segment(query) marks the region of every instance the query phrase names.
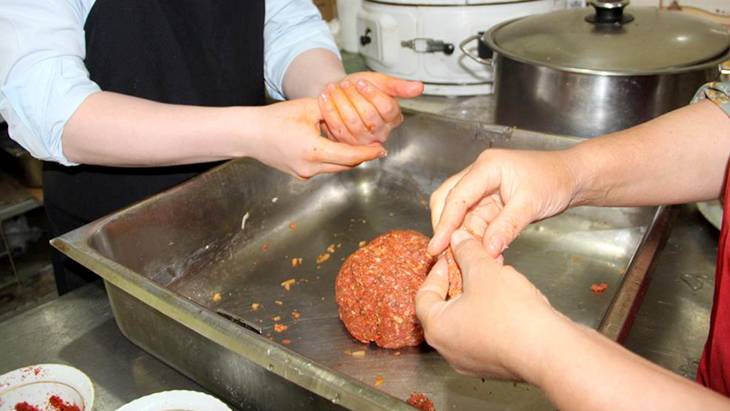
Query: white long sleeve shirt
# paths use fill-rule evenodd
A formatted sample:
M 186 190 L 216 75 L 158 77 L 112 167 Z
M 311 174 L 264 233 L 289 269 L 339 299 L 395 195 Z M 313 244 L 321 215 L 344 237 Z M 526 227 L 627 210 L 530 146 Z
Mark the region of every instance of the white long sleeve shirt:
M 75 165 L 63 156 L 62 137 L 65 124 L 88 96 L 101 90 L 91 79 L 84 63 L 86 53 L 84 25 L 95 0 L 1 0 L 0 5 L 0 114 L 8 122 L 10 136 L 34 156 L 42 160 L 58 162 L 65 165 Z M 328 27 L 310 0 L 266 0 L 264 34 L 264 73 L 267 90 L 274 99 L 285 99 L 281 83 L 290 64 L 299 54 L 310 49 L 323 48 L 339 53 Z

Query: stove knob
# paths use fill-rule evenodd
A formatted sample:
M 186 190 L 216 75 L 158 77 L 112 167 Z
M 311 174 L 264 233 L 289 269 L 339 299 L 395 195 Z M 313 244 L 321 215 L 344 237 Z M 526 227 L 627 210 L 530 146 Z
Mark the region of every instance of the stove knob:
M 371 30 L 368 28 L 367 28 L 365 33 L 366 34 L 360 37 L 360 42 L 362 46 L 364 46 L 371 43 L 372 42 L 372 38 L 370 36 Z

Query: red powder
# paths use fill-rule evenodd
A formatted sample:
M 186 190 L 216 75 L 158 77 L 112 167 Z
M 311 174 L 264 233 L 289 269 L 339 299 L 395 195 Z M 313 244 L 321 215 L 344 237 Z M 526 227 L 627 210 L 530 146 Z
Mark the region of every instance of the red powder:
M 14 410 L 17 411 L 40 411 L 39 409 L 35 407 L 30 405 L 26 402 L 21 402 L 23 403 L 18 403 L 14 406 Z
M 58 411 L 81 411 L 77 405 L 68 403 L 64 401 L 58 396 L 55 395 L 50 397 L 50 404 Z

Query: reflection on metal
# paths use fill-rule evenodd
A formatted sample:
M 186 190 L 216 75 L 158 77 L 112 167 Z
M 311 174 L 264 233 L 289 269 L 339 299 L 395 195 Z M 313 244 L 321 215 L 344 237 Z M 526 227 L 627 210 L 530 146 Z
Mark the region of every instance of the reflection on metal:
M 117 324 L 130 340 L 238 407 L 246 409 L 326 409 L 410 410 L 404 401 L 414 389 L 429 396 L 439 409 L 494 409 L 508 403 L 515 409 L 554 409 L 542 392 L 523 385 L 469 378 L 455 373 L 437 352 L 425 345 L 393 352 L 358 343 L 350 337 L 339 320 L 334 297 L 334 279 L 344 258 L 358 248 L 358 244 L 389 230 L 408 228 L 431 234 L 428 195 L 446 179 L 472 162 L 486 148 L 557 150 L 571 147 L 578 139 L 427 116 L 408 117 L 386 144 L 389 155 L 346 173 L 318 176 L 303 183 L 252 160 L 234 160 L 182 185 L 53 240 L 52 245 L 105 278 Z M 630 315 L 613 316 L 617 305 L 633 307 L 638 296 L 626 281 L 642 283 L 667 227 L 666 210 L 653 208 L 578 208 L 532 226 L 505 251 L 505 258 L 542 290 L 556 308 L 576 321 L 596 329 L 603 320 L 621 329 L 631 321 Z M 226 319 L 239 318 L 261 331 L 261 336 Z M 603 294 L 593 294 L 589 285 L 606 282 L 610 288 Z M 316 262 L 319 255 L 334 248 L 328 261 Z M 242 214 L 250 212 L 245 231 L 240 230 Z M 386 381 L 376 389 L 371 384 L 378 375 Z M 288 329 L 278 333 L 274 324 L 288 325 Z M 287 291 L 281 283 L 295 280 Z M 346 354 L 363 350 L 363 357 Z M 293 266 L 292 260 L 301 258 L 303 263 Z

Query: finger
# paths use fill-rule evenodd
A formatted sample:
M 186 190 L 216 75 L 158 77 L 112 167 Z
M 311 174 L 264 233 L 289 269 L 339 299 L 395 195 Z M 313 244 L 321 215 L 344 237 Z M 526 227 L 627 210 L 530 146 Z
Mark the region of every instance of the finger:
M 323 138 L 319 138 L 312 152 L 309 161 L 315 163 L 325 163 L 348 166 L 355 166 L 363 162 L 386 156 L 388 152 L 379 144 L 375 144 L 363 146 L 355 146 L 344 143 L 334 142 Z
M 499 271 L 502 265 L 489 255 L 483 245 L 465 230 L 460 229 L 454 232 L 451 237 L 451 245 L 456 261 L 462 272 L 464 293 L 467 293 L 477 277 Z
M 336 164 L 322 163 L 316 169 L 317 174 L 328 173 L 337 173 L 350 170 L 352 169 L 352 166 L 348 166 Z
M 466 173 L 470 170 L 471 165 L 460 172 L 445 180 L 437 190 L 433 192 L 430 198 L 430 203 L 432 226 L 435 230 L 440 220 L 446 197 L 451 190 Z M 431 253 L 431 247 L 429 244 L 429 252 L 433 255 L 437 255 L 443 250 L 440 250 L 436 253 Z M 432 239 L 430 243 L 434 243 Z
M 369 101 L 348 81 L 341 82 L 341 87 L 347 97 L 356 110 L 359 116 L 370 133 L 368 141 L 372 140 L 372 135 L 384 130 L 385 122 L 374 105 Z
M 448 265 L 443 257 L 434 265 L 426 279 L 422 284 L 416 295 L 416 314 L 425 330 L 426 329 L 430 318 L 429 314 L 437 304 L 444 302 L 448 291 Z
M 335 141 L 339 141 L 354 145 L 361 145 L 350 132 L 343 122 L 341 117 L 330 96 L 327 92 L 322 92 L 317 100 L 326 125 Z
M 416 81 L 410 81 L 397 78 L 377 73 L 379 74 L 372 73 L 369 78 L 374 85 L 387 94 L 392 97 L 407 98 L 411 98 L 416 97 L 422 94 L 424 88 L 423 83 Z
M 369 129 L 367 129 L 363 121 L 360 117 L 357 111 L 344 92 L 338 85 L 332 84 L 328 84 L 327 90 L 346 127 L 353 136 L 362 136 L 366 134 L 371 134 Z
M 473 212 L 470 212 L 465 215 L 463 227 L 469 232 L 479 237 L 477 239 L 482 239 L 487 228 L 488 224 L 486 220 L 479 215 Z
M 518 236 L 521 231 L 535 219 L 535 212 L 530 199 L 523 195 L 518 194 L 508 202 L 494 220 L 490 224 L 485 233 L 484 242 L 490 255 L 495 257 L 501 254 L 514 239 Z
M 383 120 L 387 123 L 393 122 L 401 119 L 401 111 L 400 106 L 396 100 L 388 95 L 366 80 L 357 80 L 356 85 L 357 89 L 367 101 L 369 101 L 375 108 Z
M 448 246 L 450 234 L 462 224 L 465 215 L 468 210 L 484 197 L 500 187 L 501 179 L 499 168 L 479 165 L 471 168 L 455 185 L 446 197 L 441 215 L 429 248 L 429 252 L 439 253 Z

